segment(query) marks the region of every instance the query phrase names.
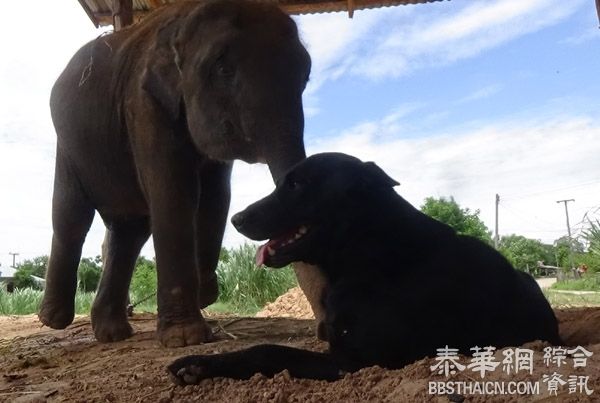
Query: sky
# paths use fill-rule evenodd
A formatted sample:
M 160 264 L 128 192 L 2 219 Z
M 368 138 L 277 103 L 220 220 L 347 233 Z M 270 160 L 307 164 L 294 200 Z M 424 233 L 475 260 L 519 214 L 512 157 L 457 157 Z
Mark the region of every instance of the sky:
M 600 30 L 593 0 L 453 0 L 430 4 L 357 11 L 350 20 L 345 12 L 294 17 L 314 65 L 304 97 L 307 154 L 339 150 L 376 163 L 402 184 L 395 190 L 415 206 L 420 206 L 426 197 L 453 197 L 462 207 L 480 211 L 481 220 L 493 231 L 495 216 L 495 194 L 499 194 L 499 235 L 518 234 L 550 243 L 567 233 L 564 205 L 556 200 L 576 199 L 568 205 L 573 235 L 580 234 L 586 216 L 600 218 Z M 9 2 L 2 8 L 6 16 L 28 15 L 28 19 L 4 18 L 0 30 L 0 273 L 9 274 L 13 251 L 17 262 L 49 253 L 52 233 L 51 204 L 56 138 L 49 113 L 48 100 L 51 86 L 74 52 L 87 41 L 101 35 L 75 0 Z M 236 162 L 232 180 L 231 214 L 269 193 L 274 186 L 266 167 Z M 83 256 L 98 256 L 105 228 L 97 215 L 84 245 Z M 231 248 L 247 241 L 228 224 L 224 244 Z M 148 257 L 155 256 L 151 240 L 141 252 Z

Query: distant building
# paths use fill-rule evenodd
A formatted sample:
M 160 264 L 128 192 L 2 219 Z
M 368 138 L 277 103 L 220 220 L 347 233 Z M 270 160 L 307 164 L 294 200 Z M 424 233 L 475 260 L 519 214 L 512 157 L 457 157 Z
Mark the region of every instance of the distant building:
M 2 272 L 0 272 L 0 287 L 6 289 L 6 291 L 12 293 L 14 290 L 14 277 L 10 276 L 2 276 Z

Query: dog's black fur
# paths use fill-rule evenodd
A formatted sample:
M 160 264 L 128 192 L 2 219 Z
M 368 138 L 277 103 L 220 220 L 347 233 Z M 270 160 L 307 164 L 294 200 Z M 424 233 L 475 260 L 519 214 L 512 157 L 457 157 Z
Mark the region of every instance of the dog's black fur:
M 184 357 L 171 364 L 169 370 L 177 383 L 195 383 L 204 378 L 219 377 L 246 379 L 259 372 L 271 376 L 286 368 L 293 377 L 336 380 L 345 372 L 376 364 L 388 368 L 398 368 L 421 358 L 435 355 L 436 349 L 448 345 L 467 355 L 474 346 L 515 346 L 537 339 L 560 345 L 556 318 L 536 282 L 527 274 L 516 270 L 494 249 L 472 237 L 457 235 L 452 228 L 425 215 L 408 203 L 392 189 L 397 183 L 374 164 L 344 154 L 326 153 L 312 156 L 295 166 L 278 184 L 274 192 L 233 217 L 232 221 L 239 231 L 253 239 L 273 239 L 258 251 L 260 260 L 269 266 L 281 267 L 295 260 L 317 265 L 328 278 L 329 288 L 323 299 L 326 309 L 326 317 L 323 328 L 331 348 L 327 354 L 273 345 L 260 345 L 244 350 L 218 355 Z

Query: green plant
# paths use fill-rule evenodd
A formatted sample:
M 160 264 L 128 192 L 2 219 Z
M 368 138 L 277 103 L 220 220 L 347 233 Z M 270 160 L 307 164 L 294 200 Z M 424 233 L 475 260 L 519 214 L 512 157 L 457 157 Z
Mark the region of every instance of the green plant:
M 37 312 L 43 293 L 42 291 L 30 288 L 17 288 L 11 293 L 9 293 L 4 290 L 0 290 L 0 315 L 18 315 L 31 314 Z
M 215 312 L 225 312 L 241 314 L 253 314 L 268 302 L 272 301 L 298 283 L 291 268 L 273 270 L 255 266 L 256 247 L 247 244 L 235 249 L 222 249 L 217 271 L 220 293 L 218 301 L 206 309 Z M 130 288 L 130 298 L 132 303 L 144 302 L 136 306 L 136 310 L 156 312 L 157 273 L 155 261 L 140 257 L 137 261 Z M 11 294 L 0 288 L 0 315 L 15 314 L 29 314 L 37 312 L 44 292 L 31 288 L 21 288 Z M 79 288 L 75 296 L 76 314 L 86 314 L 90 312 L 95 293 L 85 291 L 97 288 L 95 283 L 100 273 L 99 258 L 91 259 L 83 258 L 79 270 Z M 20 270 L 25 274 L 31 270 Z
M 230 250 L 228 261 L 219 263 L 217 272 L 220 294 L 217 302 L 229 306 L 238 313 L 247 314 L 253 314 L 267 303 L 272 301 L 298 283 L 293 271 L 290 267 L 279 269 L 268 269 L 256 266 L 255 262 L 256 246 L 245 244 L 235 249 Z
M 43 296 L 43 291 L 30 288 L 16 289 L 11 293 L 6 292 L 3 288 L 0 288 L 0 315 L 18 315 L 33 314 L 37 312 Z M 78 290 L 75 297 L 75 310 L 77 314 L 89 314 L 94 297 L 94 293 L 89 293 Z
M 554 264 L 554 255 L 552 245 L 546 245 L 538 240 L 530 239 L 523 236 L 513 234 L 501 237 L 499 244 L 499 250 L 515 268 L 522 270 L 529 268 L 529 272 L 535 272 L 538 260 L 548 265 Z
M 35 276 L 43 278 L 45 274 L 47 268 L 49 257 L 46 255 L 42 255 L 29 260 L 25 260 L 21 263 L 17 264 L 15 268 L 17 270 L 26 270 Z
M 554 241 L 555 252 L 557 264 L 558 266 L 570 269 L 572 263 L 575 267 L 577 265 L 576 258 L 580 255 L 584 253 L 585 247 L 579 240 L 575 239 L 571 239 L 570 240 L 568 236 L 564 236 Z
M 444 197 L 437 199 L 429 196 L 421 207 L 422 212 L 448 225 L 454 229 L 460 234 L 472 236 L 490 244 L 492 243 L 491 232 L 479 217 L 479 210 L 472 211 L 468 208 L 461 208 L 452 196 L 448 199 Z
M 132 303 L 139 303 L 136 307 L 137 310 L 148 311 L 156 311 L 157 272 L 155 262 L 144 257 L 138 257 L 130 286 L 130 298 Z M 138 302 L 143 301 L 142 304 Z
M 17 270 L 14 275 L 14 287 L 17 289 L 38 289 L 38 290 L 42 288 L 40 284 L 32 277 L 32 273 L 26 269 Z
M 583 232 L 583 237 L 588 245 L 588 250 L 591 254 L 600 258 L 600 220 L 588 220 L 588 227 Z
M 39 278 L 44 278 L 48 262 L 48 256 L 41 256 L 28 260 L 26 260 L 21 263 L 17 264 L 14 279 L 14 286 L 21 289 L 28 288 L 41 289 L 41 285 L 31 276 L 35 276 Z
M 78 284 L 80 289 L 85 292 L 91 292 L 95 291 L 97 287 L 101 277 L 102 270 L 100 264 L 100 258 L 98 255 L 95 259 L 87 258 L 82 258 L 79 265 L 78 272 Z
M 593 273 L 586 273 L 581 278 L 575 279 L 566 280 L 554 283 L 550 288 L 557 290 L 565 290 L 588 291 L 600 291 L 600 275 Z
M 564 307 L 587 306 L 600 306 L 600 293 L 584 294 L 563 293 L 553 289 L 547 289 L 542 291 L 553 308 Z

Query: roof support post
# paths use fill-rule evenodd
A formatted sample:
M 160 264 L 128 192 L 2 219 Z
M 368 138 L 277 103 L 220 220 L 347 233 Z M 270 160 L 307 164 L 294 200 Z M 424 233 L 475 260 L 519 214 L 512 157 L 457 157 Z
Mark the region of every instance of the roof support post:
M 349 18 L 353 18 L 354 11 L 355 7 L 355 1 L 353 0 L 347 0 L 347 9 Z
M 115 31 L 118 31 L 133 23 L 133 0 L 112 0 L 112 8 L 113 26 Z

